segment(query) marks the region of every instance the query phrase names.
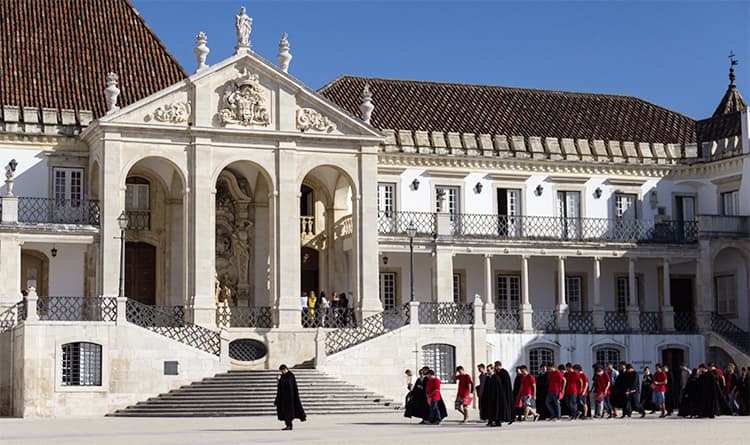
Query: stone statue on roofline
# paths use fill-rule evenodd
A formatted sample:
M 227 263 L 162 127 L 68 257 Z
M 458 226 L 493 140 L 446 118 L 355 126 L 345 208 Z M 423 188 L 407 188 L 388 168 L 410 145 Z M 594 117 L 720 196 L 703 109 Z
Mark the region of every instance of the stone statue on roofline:
M 249 50 L 251 46 L 249 38 L 252 30 L 252 19 L 246 13 L 245 7 L 241 7 L 239 14 L 236 17 L 235 25 L 236 29 L 237 41 L 236 53 L 243 49 Z

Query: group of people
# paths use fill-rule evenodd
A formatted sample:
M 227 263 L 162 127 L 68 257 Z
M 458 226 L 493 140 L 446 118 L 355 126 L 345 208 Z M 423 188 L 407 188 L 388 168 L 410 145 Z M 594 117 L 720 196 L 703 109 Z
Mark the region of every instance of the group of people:
M 300 298 L 303 324 L 304 327 L 331 327 L 346 326 L 350 323 L 349 304 L 348 298 L 345 292 L 338 293 L 334 292 L 329 302 L 324 290 L 317 296 L 315 290 L 303 292 Z
M 571 420 L 577 419 L 630 417 L 634 412 L 645 418 L 647 411 L 665 418 L 676 412 L 677 416 L 693 418 L 713 418 L 719 415 L 750 415 L 750 367 L 738 369 L 732 362 L 723 371 L 713 363 L 703 364 L 691 371 L 683 362 L 678 370 L 671 370 L 667 364 L 655 364 L 653 374 L 649 367 L 644 368 L 640 376 L 631 364 L 623 362 L 617 364 L 595 365 L 590 378 L 581 365 L 569 363 L 555 367 L 552 363 L 544 363 L 535 377 L 526 365 L 517 366 L 514 381 L 499 361 L 486 366 L 482 363 L 478 367 L 478 383 L 475 389 L 471 376 L 459 365 L 452 379 L 458 383 L 454 408 L 463 415 L 463 423 L 467 422 L 474 394 L 478 397 L 479 417 L 490 426 L 500 426 L 504 422 L 545 419 L 552 421 L 559 420 L 564 416 Z M 421 424 L 439 424 L 448 415 L 440 392 L 441 382 L 433 370 L 424 367 L 414 376 L 409 369 L 405 372 L 408 379 L 405 416 L 422 419 Z

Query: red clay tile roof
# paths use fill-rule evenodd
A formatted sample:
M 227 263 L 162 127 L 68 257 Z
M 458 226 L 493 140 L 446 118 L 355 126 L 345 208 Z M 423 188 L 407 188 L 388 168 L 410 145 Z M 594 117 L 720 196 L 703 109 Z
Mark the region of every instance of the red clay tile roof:
M 741 111 L 736 111 L 718 115 L 696 122 L 696 127 L 697 139 L 699 143 L 714 141 L 741 135 Z
M 128 0 L 0 0 L 0 105 L 9 105 L 93 111 L 95 117 L 104 115 L 106 106 L 104 92 L 107 71 L 118 73 L 120 93 L 118 104 L 123 107 L 186 78 L 187 74 L 165 47 Z
M 359 116 L 360 95 L 365 85 L 370 84 L 375 106 L 371 123 L 378 129 L 399 129 L 500 135 L 533 136 L 545 137 L 684 144 L 695 141 L 694 119 L 634 97 L 615 95 L 580 93 L 495 86 L 342 76 L 322 88 L 320 94 L 354 115 Z

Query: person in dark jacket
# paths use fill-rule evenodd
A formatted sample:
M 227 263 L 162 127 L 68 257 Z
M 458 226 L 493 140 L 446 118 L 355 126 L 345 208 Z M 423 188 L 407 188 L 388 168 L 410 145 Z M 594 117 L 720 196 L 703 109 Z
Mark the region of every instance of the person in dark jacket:
M 543 363 L 540 368 L 538 376 L 536 377 L 537 391 L 536 405 L 540 420 L 548 419 L 550 416 L 549 410 L 546 404 L 546 401 L 548 389 L 547 364 Z
M 698 382 L 699 378 L 699 370 L 695 368 L 687 379 L 685 386 L 681 392 L 681 396 L 678 413 L 679 417 L 687 417 L 692 418 L 700 413 L 700 390 Z
M 631 364 L 626 364 L 626 368 L 625 372 L 620 374 L 617 381 L 623 380 L 623 386 L 625 390 L 626 403 L 624 408 L 623 417 L 630 417 L 632 412 L 635 411 L 640 412 L 641 417 L 645 417 L 645 411 L 639 402 L 639 394 L 640 384 L 637 372 L 635 370 Z
M 486 383 L 487 387 L 483 392 L 487 404 L 483 403 L 484 412 L 482 417 L 488 420 L 487 426 L 495 426 L 500 427 L 502 422 L 507 422 L 512 423 L 514 420 L 515 412 L 512 385 L 510 375 L 502 366 L 501 362 L 497 361 L 494 365 L 494 373 L 490 379 Z
M 306 417 L 299 395 L 298 387 L 293 373 L 289 370 L 287 366 L 282 364 L 279 368 L 280 373 L 277 377 L 278 382 L 277 387 L 277 392 L 274 404 L 276 407 L 278 420 L 286 422 L 283 430 L 293 430 L 293 419 L 298 419 L 304 422 Z
M 419 370 L 419 376 L 407 397 L 404 416 L 409 418 L 414 417 L 422 419 L 420 423 L 425 424 L 429 416 L 429 406 L 427 399 L 425 388 L 426 388 L 426 382 L 425 373 L 428 368 L 424 367 Z

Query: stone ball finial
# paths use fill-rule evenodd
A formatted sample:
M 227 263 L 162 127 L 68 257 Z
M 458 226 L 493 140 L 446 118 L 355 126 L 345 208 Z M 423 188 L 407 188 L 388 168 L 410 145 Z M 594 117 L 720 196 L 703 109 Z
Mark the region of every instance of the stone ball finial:
M 196 45 L 194 49 L 194 53 L 196 57 L 198 64 L 196 69 L 196 73 L 208 67 L 208 66 L 205 62 L 210 50 L 206 45 L 207 41 L 207 37 L 204 32 L 200 32 L 200 33 L 196 35 Z
M 370 90 L 369 84 L 366 84 L 361 94 L 360 98 L 361 102 L 359 107 L 361 112 L 361 118 L 365 123 L 370 124 L 372 112 L 373 112 L 375 107 L 372 101 L 372 94 Z
M 279 52 L 277 56 L 277 61 L 278 59 L 280 69 L 287 74 L 289 65 L 293 57 L 289 51 L 290 47 L 288 40 L 288 36 L 286 32 L 284 32 L 281 39 L 279 43 Z
M 112 72 L 109 72 L 106 77 L 106 88 L 104 89 L 104 93 L 106 98 L 107 106 L 107 114 L 113 113 L 121 108 L 117 105 L 117 100 L 119 95 L 121 91 L 118 87 L 118 75 Z

